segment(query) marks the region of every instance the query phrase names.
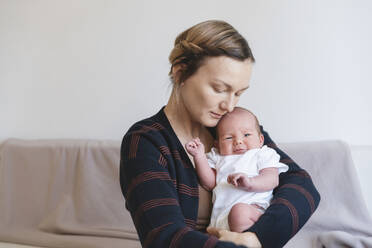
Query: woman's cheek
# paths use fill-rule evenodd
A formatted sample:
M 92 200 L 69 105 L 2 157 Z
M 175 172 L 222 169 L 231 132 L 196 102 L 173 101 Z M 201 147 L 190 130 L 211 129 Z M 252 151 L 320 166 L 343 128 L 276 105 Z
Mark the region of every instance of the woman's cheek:
M 239 101 L 240 97 L 235 97 L 234 100 L 234 108 L 236 106 Z

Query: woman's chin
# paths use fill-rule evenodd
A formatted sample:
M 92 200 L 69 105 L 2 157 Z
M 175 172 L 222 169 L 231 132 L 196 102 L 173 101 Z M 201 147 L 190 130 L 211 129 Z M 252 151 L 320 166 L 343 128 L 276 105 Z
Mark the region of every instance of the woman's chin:
M 206 127 L 213 127 L 217 126 L 219 120 L 214 119 L 211 119 L 204 121 L 203 125 Z

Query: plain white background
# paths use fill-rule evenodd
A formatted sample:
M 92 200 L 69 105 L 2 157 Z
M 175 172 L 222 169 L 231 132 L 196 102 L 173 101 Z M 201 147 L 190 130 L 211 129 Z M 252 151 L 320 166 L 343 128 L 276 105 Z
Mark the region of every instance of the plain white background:
M 351 144 L 365 195 L 371 195 L 371 184 L 367 175 L 372 175 L 372 132 L 370 128 L 372 121 L 372 73 L 372 40 L 372 2 L 367 0 L 272 0 L 200 1 L 194 0 L 184 1 L 166 0 L 162 1 L 66 0 L 0 0 L 0 141 L 10 137 L 31 139 L 56 138 L 120 139 L 132 123 L 155 113 L 166 103 L 170 90 L 168 72 L 170 67 L 167 59 L 177 34 L 194 24 L 209 19 L 221 19 L 229 22 L 246 37 L 256 58 L 250 89 L 243 95 L 239 104 L 253 110 L 276 142 L 290 142 L 341 139 Z M 368 202 L 372 206 L 371 196 Z

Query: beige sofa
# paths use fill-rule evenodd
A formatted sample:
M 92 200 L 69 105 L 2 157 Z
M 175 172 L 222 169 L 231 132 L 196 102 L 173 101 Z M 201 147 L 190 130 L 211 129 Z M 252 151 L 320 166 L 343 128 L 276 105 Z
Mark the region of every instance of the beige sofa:
M 141 247 L 129 214 L 125 208 L 125 203 L 120 189 L 119 178 L 120 141 L 90 140 L 30 140 L 8 139 L 0 145 L 0 241 L 42 247 L 68 248 L 73 247 L 86 248 L 91 247 L 130 248 Z M 363 200 L 348 146 L 341 141 L 324 141 L 283 144 L 278 145 L 312 175 L 314 182 L 321 194 L 322 200 L 317 211 L 300 232 L 285 246 L 287 247 L 343 247 L 338 245 L 350 244 L 354 247 L 372 244 L 372 224 Z

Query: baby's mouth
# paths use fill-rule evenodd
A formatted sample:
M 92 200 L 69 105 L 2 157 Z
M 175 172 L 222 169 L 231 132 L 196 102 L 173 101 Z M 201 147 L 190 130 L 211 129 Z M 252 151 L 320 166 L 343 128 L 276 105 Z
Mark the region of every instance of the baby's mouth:
M 241 154 L 247 151 L 246 150 L 245 148 L 237 148 L 239 149 L 235 149 L 234 152 L 236 154 Z

